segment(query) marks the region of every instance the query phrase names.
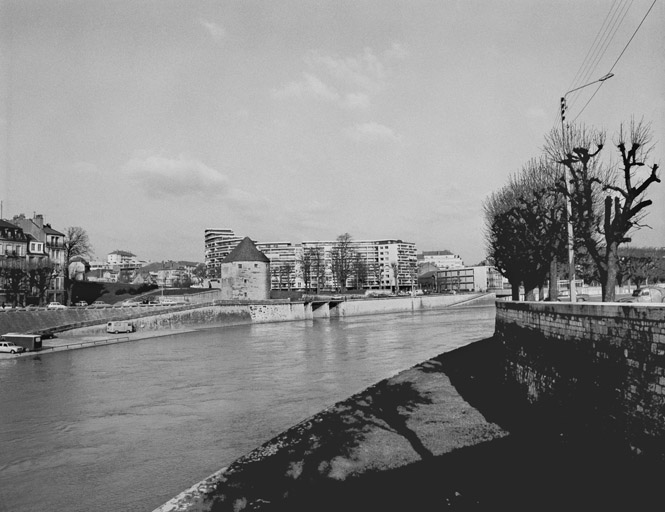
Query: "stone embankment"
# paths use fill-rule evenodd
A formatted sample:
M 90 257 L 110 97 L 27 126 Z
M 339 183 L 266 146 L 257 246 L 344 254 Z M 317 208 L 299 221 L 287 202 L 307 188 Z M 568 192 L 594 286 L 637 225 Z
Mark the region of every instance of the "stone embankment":
M 133 324 L 137 332 L 178 329 L 185 327 L 212 327 L 237 324 L 303 320 L 308 319 L 405 312 L 443 307 L 458 303 L 481 300 L 493 301 L 494 296 L 490 294 L 469 294 L 416 297 L 399 297 L 363 300 L 304 302 L 291 302 L 287 300 L 253 301 L 220 301 L 172 306 L 147 306 L 88 308 L 72 308 L 65 310 L 0 310 L 0 334 L 11 332 L 51 334 L 57 333 L 58 337 L 105 334 L 106 322 L 114 320 L 126 320 Z

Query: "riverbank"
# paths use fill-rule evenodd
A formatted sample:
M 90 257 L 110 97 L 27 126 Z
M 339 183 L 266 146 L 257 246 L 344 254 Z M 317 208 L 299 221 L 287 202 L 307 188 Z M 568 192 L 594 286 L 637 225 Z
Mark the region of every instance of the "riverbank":
M 433 358 L 381 382 L 303 421 L 156 509 L 154 512 L 263 511 L 279 511 L 450 510 L 530 510 L 645 509 L 659 497 L 661 465 L 637 457 L 618 448 L 611 440 L 579 426 L 573 430 L 566 428 L 575 418 L 543 419 L 527 403 L 514 398 L 502 384 L 500 362 L 503 348 L 493 337 Z
M 241 302 L 171 308 L 160 307 L 158 311 L 146 315 L 135 308 L 112 310 L 112 317 L 105 317 L 99 312 L 73 311 L 75 315 L 94 315 L 71 323 L 71 318 L 58 327 L 56 322 L 48 329 L 54 332 L 53 337 L 44 339 L 41 350 L 19 354 L 0 353 L 0 358 L 11 357 L 25 357 L 61 351 L 93 347 L 157 337 L 210 328 L 257 323 L 264 323 L 401 313 L 475 304 L 494 304 L 494 294 L 465 294 L 418 297 L 400 297 L 363 300 L 311 303 L 292 303 L 287 301 Z M 16 312 L 9 316 L 0 316 L 0 333 L 15 332 L 38 332 L 30 323 L 32 316 L 20 317 L 23 312 Z M 121 336 L 106 334 L 106 323 L 110 320 L 126 320 L 134 326 L 135 332 Z M 56 311 L 47 311 L 46 322 L 53 323 Z M 15 325 L 5 325 L 7 318 Z
M 40 356 L 46 354 L 63 351 L 97 347 L 107 345 L 168 336 L 189 332 L 197 330 L 193 328 L 181 328 L 168 331 L 147 331 L 128 333 L 120 336 L 116 335 L 72 335 L 61 338 L 56 337 L 43 340 L 41 350 L 14 354 L 0 353 L 0 358 L 5 357 L 15 358 Z

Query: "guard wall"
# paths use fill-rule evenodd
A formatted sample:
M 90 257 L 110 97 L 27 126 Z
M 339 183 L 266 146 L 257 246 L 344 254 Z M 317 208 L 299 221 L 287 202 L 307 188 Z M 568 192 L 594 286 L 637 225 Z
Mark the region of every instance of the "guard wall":
M 505 374 L 508 384 L 514 386 L 516 393 L 526 398 L 556 421 L 579 425 L 586 424 L 598 429 L 599 435 L 606 434 L 624 440 L 633 451 L 665 457 L 665 305 L 650 304 L 517 302 L 497 301 L 496 336 L 505 346 Z

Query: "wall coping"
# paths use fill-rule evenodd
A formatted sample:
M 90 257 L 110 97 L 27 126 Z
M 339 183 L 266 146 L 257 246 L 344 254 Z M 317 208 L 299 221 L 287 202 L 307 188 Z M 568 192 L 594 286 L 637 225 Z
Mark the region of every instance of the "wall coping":
M 531 311 L 535 313 L 548 313 L 600 318 L 619 318 L 662 322 L 665 321 L 665 303 L 648 303 L 594 302 L 580 302 L 576 303 L 535 301 L 514 301 L 496 300 L 497 310 Z

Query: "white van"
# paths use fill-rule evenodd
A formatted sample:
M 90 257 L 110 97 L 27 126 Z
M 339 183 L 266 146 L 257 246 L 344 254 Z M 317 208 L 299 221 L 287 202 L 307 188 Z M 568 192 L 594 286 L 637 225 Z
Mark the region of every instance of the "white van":
M 134 332 L 134 327 L 132 323 L 128 321 L 111 321 L 107 323 L 107 333 L 114 333 L 116 334 L 122 332 L 127 333 Z

